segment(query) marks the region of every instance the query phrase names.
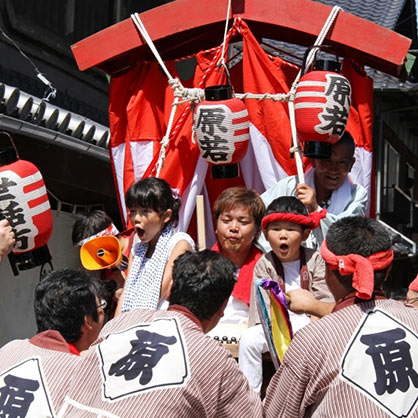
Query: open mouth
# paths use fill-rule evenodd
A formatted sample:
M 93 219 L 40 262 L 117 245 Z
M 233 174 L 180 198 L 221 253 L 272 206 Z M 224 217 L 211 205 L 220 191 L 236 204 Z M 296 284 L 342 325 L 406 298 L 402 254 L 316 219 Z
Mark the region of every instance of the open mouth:
M 136 233 L 140 239 L 141 238 L 144 236 L 145 232 L 142 228 L 136 227 L 135 229 L 136 231 Z
M 279 248 L 280 248 L 281 251 L 287 251 L 289 247 L 287 244 L 281 244 Z
M 337 176 L 328 176 L 328 179 L 332 181 L 338 181 L 339 177 Z

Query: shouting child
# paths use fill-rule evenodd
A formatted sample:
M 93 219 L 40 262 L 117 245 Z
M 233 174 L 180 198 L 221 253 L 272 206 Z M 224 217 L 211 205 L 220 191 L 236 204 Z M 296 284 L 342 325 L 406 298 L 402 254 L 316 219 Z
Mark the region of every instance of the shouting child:
M 318 299 L 334 301 L 325 281 L 325 265 L 318 251 L 303 247 L 302 242 L 306 240 L 311 230 L 318 226 L 321 218 L 325 216 L 326 210 L 310 213 L 300 200 L 292 196 L 284 196 L 276 199 L 271 202 L 262 221 L 262 230 L 272 250 L 261 257 L 254 269 L 252 296 L 250 304 L 249 327 L 241 337 L 239 351 L 239 366 L 251 385 L 256 391 L 260 392 L 262 381 L 262 354 L 268 350 L 267 342 L 258 315 L 256 306 L 254 282 L 258 279 L 265 278 L 278 281 L 283 291 L 288 291 L 300 288 L 309 290 Z M 310 322 L 310 318 L 305 315 L 289 313 L 293 333 Z M 265 303 L 269 307 L 269 298 L 263 289 Z

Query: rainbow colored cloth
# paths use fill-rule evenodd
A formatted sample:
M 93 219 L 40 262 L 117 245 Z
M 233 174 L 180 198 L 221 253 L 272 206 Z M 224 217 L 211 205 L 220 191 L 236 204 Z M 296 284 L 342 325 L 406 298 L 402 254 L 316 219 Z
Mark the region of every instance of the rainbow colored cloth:
M 283 360 L 284 355 L 288 348 L 293 337 L 292 327 L 290 321 L 285 295 L 278 282 L 274 280 L 266 279 L 258 279 L 256 282 L 256 300 L 257 308 L 262 326 L 266 337 L 271 357 L 274 364 L 277 369 Z M 270 313 L 265 301 L 261 289 L 265 289 L 269 295 L 270 301 Z

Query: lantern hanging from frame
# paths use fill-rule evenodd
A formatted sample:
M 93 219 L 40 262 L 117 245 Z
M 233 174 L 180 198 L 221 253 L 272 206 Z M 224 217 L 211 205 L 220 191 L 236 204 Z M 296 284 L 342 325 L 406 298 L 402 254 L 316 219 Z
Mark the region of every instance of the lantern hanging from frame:
M 0 148 L 0 218 L 7 219 L 15 234 L 15 246 L 9 255 L 9 259 L 14 274 L 18 275 L 20 270 L 26 270 L 49 262 L 51 257 L 47 244 L 52 232 L 53 223 L 51 210 L 47 193 L 42 176 L 37 167 L 29 161 L 20 160 L 11 137 L 7 132 L 0 132 L 1 137 L 7 136 L 11 144 Z
M 229 85 L 208 86 L 205 90 L 205 100 L 197 105 L 194 114 L 194 129 L 197 141 L 202 158 L 212 165 L 212 174 L 213 178 L 221 178 L 234 177 L 238 176 L 238 162 L 242 160 L 247 151 L 249 142 L 249 118 L 247 109 L 243 101 L 233 97 L 232 92 L 232 87 Z
M 295 113 L 296 127 L 299 141 L 303 144 L 304 156 L 311 158 L 329 158 L 331 154 L 331 146 L 340 139 L 345 130 L 350 111 L 351 99 L 351 85 L 347 78 L 339 73 L 341 66 L 338 60 L 315 60 L 312 65 L 312 70 L 305 72 L 306 60 L 311 46 L 306 52 L 301 71 L 303 75 L 300 79 L 295 94 Z

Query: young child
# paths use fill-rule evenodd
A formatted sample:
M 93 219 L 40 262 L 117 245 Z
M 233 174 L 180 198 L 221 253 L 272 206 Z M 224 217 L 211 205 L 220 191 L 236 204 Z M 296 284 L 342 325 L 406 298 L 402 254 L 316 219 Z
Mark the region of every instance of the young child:
M 309 213 L 305 206 L 294 196 L 284 196 L 276 199 L 271 202 L 262 221 L 262 227 L 264 235 L 271 246 L 272 250 L 261 257 L 254 269 L 254 280 L 266 278 L 278 281 L 283 291 L 288 291 L 299 288 L 309 289 L 318 299 L 334 300 L 325 283 L 325 265 L 319 253 L 311 249 L 306 248 L 301 245 L 308 236 L 311 230 L 318 226 L 321 218 L 325 217 L 325 211 Z M 257 311 L 255 296 L 255 284 L 253 283 L 250 306 L 249 321 L 249 327 L 241 337 L 239 349 L 239 366 L 251 385 L 258 393 L 261 389 L 262 377 L 262 353 L 269 351 Z M 307 324 L 310 320 L 307 316 L 294 314 L 289 311 L 293 333 Z M 265 294 L 266 305 L 269 306 L 269 296 Z
M 109 215 L 104 210 L 94 210 L 82 215 L 79 215 L 76 221 L 74 222 L 72 230 L 72 241 L 74 246 L 81 247 L 86 240 L 99 236 L 112 235 L 117 235 L 119 232 Z
M 177 225 L 181 200 L 177 193 L 172 190 L 167 182 L 160 178 L 148 177 L 137 182 L 128 189 L 126 196 L 126 206 L 129 211 L 130 220 L 140 241 L 132 249 L 128 268 L 129 272 L 123 294 L 118 304 L 116 315 L 122 312 L 127 312 L 137 308 L 152 309 L 160 308 L 165 299 L 166 293 L 172 278 L 172 269 L 174 260 L 180 255 L 188 250 L 194 250 L 194 242 L 188 234 L 174 231 L 174 227 Z
M 118 290 L 116 296 L 118 298 L 124 285 L 125 279 L 127 275 L 126 267 L 135 234 L 133 230 L 120 233 L 110 217 L 104 210 L 94 210 L 83 215 L 80 215 L 73 225 L 72 232 L 72 239 L 73 245 L 80 248 L 87 242 L 95 238 L 112 235 L 117 237 L 121 244 L 122 253 L 124 257 L 123 261 L 118 268 L 93 271 L 89 271 L 89 275 L 95 277 L 108 281 L 114 281 Z

